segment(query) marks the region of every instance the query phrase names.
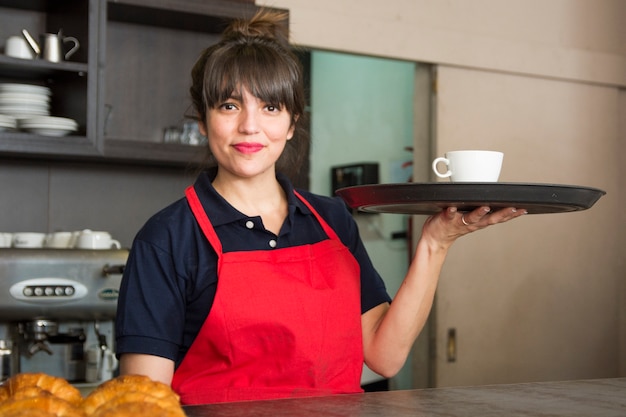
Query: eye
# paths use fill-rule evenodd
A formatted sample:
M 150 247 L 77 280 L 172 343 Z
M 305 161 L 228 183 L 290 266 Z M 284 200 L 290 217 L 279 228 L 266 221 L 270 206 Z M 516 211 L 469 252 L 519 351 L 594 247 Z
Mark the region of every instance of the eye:
M 237 108 L 235 104 L 233 103 L 227 102 L 220 105 L 219 108 L 225 110 L 234 110 Z
M 279 105 L 268 104 L 264 107 L 270 112 L 280 112 L 281 110 L 281 106 Z

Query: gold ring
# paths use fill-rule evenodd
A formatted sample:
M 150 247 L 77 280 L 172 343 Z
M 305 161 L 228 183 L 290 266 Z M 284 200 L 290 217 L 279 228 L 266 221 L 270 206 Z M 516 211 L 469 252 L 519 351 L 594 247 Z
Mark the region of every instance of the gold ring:
M 462 222 L 465 226 L 470 226 L 470 224 L 466 222 L 466 220 L 464 218 L 464 213 L 461 218 Z

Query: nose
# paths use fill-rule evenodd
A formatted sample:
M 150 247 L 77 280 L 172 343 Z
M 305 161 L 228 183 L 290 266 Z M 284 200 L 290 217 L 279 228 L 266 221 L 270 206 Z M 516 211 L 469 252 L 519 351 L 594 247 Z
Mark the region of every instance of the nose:
M 257 112 L 249 109 L 244 109 L 241 113 L 239 127 L 239 132 L 246 134 L 257 134 L 260 130 L 259 125 L 259 121 Z

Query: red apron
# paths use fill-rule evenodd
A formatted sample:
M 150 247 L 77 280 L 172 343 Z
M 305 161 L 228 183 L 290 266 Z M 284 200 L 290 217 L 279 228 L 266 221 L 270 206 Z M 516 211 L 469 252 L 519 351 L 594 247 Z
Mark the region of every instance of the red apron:
M 295 193 L 313 212 L 329 238 L 316 244 L 271 250 L 222 253 L 221 244 L 193 188 L 189 187 L 186 193 L 192 211 L 204 233 L 218 255 L 218 286 L 211 310 L 200 331 L 174 375 L 172 387 L 180 395 L 182 404 L 195 404 L 362 392 L 360 382 L 363 363 L 359 265 L 332 229 L 300 194 Z

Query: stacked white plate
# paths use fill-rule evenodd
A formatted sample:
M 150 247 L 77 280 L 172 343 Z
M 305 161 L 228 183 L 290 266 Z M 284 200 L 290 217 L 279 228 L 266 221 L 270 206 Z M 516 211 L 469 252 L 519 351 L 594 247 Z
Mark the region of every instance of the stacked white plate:
M 49 116 L 33 116 L 31 117 L 26 117 L 18 119 L 18 127 L 22 130 L 41 135 L 50 136 L 64 136 L 77 130 L 78 126 L 77 122 L 73 119 Z
M 0 114 L 0 132 L 8 130 L 13 130 L 17 129 L 17 120 L 13 117 L 8 115 L 4 115 Z
M 46 116 L 50 114 L 50 100 L 51 92 L 49 88 L 42 86 L 28 84 L 8 83 L 2 83 L 0 86 L 0 114 L 9 115 L 19 118 L 33 116 Z

